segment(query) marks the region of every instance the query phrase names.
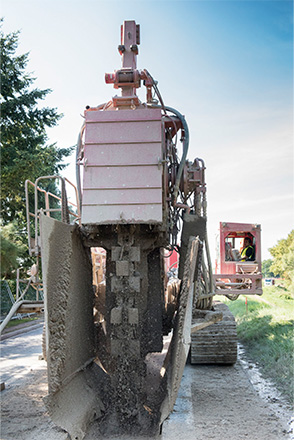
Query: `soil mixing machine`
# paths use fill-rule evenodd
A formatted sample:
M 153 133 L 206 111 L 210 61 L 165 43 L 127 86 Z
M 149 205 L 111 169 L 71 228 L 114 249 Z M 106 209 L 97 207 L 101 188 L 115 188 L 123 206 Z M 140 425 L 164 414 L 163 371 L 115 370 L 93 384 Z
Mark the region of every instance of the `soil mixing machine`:
M 122 93 L 99 106 L 86 108 L 77 147 L 77 197 L 76 210 L 71 209 L 66 199 L 66 179 L 56 176 L 61 181 L 61 221 L 53 218 L 57 208 L 50 208 L 48 200 L 42 210 L 39 206 L 40 181 L 51 176 L 40 177 L 35 184 L 35 212 L 28 212 L 28 226 L 33 218 L 35 228 L 29 228 L 31 253 L 41 257 L 45 297 L 46 349 L 49 391 L 46 404 L 54 422 L 70 433 L 71 439 L 82 439 L 87 432 L 94 432 L 97 438 L 117 434 L 134 436 L 159 434 L 163 422 L 173 409 L 192 339 L 192 362 L 235 363 L 237 354 L 236 325 L 226 306 L 212 301 L 216 292 L 230 296 L 232 280 L 239 293 L 246 287 L 246 293 L 262 293 L 255 290 L 251 292 L 250 274 L 214 280 L 207 239 L 205 165 L 202 159 L 187 160 L 189 133 L 186 118 L 175 109 L 165 106 L 156 82 L 147 70 L 138 70 L 136 64 L 141 31 L 134 21 L 125 21 L 121 28 L 121 43 L 118 48 L 122 58 L 122 68 L 105 76 L 106 82 Z M 175 251 L 179 256 L 178 273 L 165 271 L 165 260 Z M 146 103 L 141 103 L 135 91 L 143 83 L 146 88 Z M 178 158 L 178 144 L 181 144 L 181 158 Z M 38 232 L 32 240 L 32 229 Z

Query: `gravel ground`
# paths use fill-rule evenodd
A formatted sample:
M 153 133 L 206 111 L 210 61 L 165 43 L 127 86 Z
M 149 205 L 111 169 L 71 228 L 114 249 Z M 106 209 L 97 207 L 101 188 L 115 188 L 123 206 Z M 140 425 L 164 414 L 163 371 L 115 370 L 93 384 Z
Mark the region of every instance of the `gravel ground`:
M 291 417 L 290 409 L 278 398 L 262 399 L 250 381 L 249 370 L 244 367 L 244 362 L 238 361 L 235 366 L 196 366 L 186 365 L 177 401 L 173 412 L 163 425 L 161 440 L 222 440 L 284 440 L 293 439 L 293 434 L 288 423 Z M 46 363 L 38 358 L 38 354 L 36 349 L 32 355 L 31 368 L 25 365 L 26 373 L 18 377 L 17 381 L 8 383 L 7 389 L 1 392 L 2 402 L 1 440 L 69 440 L 68 434 L 53 424 L 50 419 L 43 404 L 43 398 L 47 393 L 46 370 Z M 87 435 L 84 440 L 94 440 L 94 437 Z M 14 338 L 14 346 L 18 338 Z M 10 361 L 14 358 L 11 353 Z

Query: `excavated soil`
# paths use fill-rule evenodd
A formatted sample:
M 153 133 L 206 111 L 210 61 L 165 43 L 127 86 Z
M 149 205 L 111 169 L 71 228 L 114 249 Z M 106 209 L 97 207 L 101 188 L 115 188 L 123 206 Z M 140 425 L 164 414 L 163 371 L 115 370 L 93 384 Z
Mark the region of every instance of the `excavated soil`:
M 291 416 L 290 409 L 285 407 L 282 401 L 275 400 L 275 407 L 271 404 L 271 400 L 265 400 L 261 398 L 253 387 L 246 372 L 239 361 L 235 366 L 196 366 L 186 365 L 177 401 L 173 412 L 163 425 L 161 440 L 175 440 L 180 438 L 184 440 L 288 440 L 293 438 L 288 422 Z M 44 366 L 44 361 L 40 361 L 40 369 L 34 371 L 18 386 L 11 387 L 1 393 L 2 403 L 1 440 L 69 440 L 69 436 L 61 429 L 55 426 L 50 420 L 42 399 L 47 394 L 46 373 Z M 84 440 L 97 440 L 97 436 L 87 435 Z M 120 436 L 120 440 L 128 438 Z

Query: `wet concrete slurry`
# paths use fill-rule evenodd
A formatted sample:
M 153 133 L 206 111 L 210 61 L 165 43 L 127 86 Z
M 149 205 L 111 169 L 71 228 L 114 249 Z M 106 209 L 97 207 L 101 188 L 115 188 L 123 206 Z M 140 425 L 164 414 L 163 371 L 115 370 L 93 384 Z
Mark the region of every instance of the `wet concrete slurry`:
M 263 377 L 257 364 L 252 361 L 248 356 L 244 347 L 239 342 L 238 347 L 238 359 L 243 369 L 246 373 L 251 383 L 256 391 L 263 401 L 265 401 L 269 403 L 273 414 L 283 421 L 283 426 L 286 426 L 286 430 L 292 440 L 294 439 L 294 413 L 293 406 L 290 405 L 270 380 Z M 294 402 L 294 395 L 293 397 L 293 404 Z
M 162 440 L 176 440 L 182 431 L 185 440 L 205 440 L 209 439 L 219 440 L 223 439 L 230 440 L 273 440 L 294 439 L 293 432 L 289 423 L 291 415 L 290 408 L 285 406 L 280 400 L 280 415 L 274 412 L 270 403 L 262 399 L 254 388 L 242 366 L 239 360 L 235 366 L 196 366 L 186 365 L 177 401 L 173 413 L 165 423 L 163 429 Z

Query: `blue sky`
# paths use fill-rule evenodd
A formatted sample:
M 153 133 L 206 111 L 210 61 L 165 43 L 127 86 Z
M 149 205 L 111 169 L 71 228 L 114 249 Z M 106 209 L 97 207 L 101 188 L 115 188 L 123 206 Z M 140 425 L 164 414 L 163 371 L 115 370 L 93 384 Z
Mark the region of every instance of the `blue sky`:
M 56 142 L 61 147 L 75 145 L 82 120 L 81 115 L 86 105 L 96 105 L 109 100 L 116 92 L 111 86 L 104 83 L 104 73 L 120 68 L 121 62 L 117 49 L 120 37 L 120 26 L 124 20 L 135 19 L 141 26 L 141 41 L 138 60 L 139 69 L 147 68 L 156 80 L 166 105 L 176 108 L 185 115 L 189 125 L 191 138 L 189 158 L 200 157 L 204 159 L 207 169 L 209 232 L 210 244 L 213 254 L 218 223 L 224 221 L 258 223 L 262 224 L 262 254 L 264 259 L 270 257 L 268 250 L 278 239 L 285 238 L 294 226 L 293 215 L 293 1 L 215 0 L 190 1 L 170 0 L 143 1 L 55 0 L 2 0 L 1 16 L 4 16 L 4 33 L 21 29 L 19 53 L 30 52 L 28 69 L 37 77 L 36 86 L 54 90 L 43 104 L 58 108 L 64 116 L 58 127 L 48 130 L 50 142 Z M 66 173 L 74 181 L 74 156 Z M 138 94 L 144 101 L 144 93 Z

